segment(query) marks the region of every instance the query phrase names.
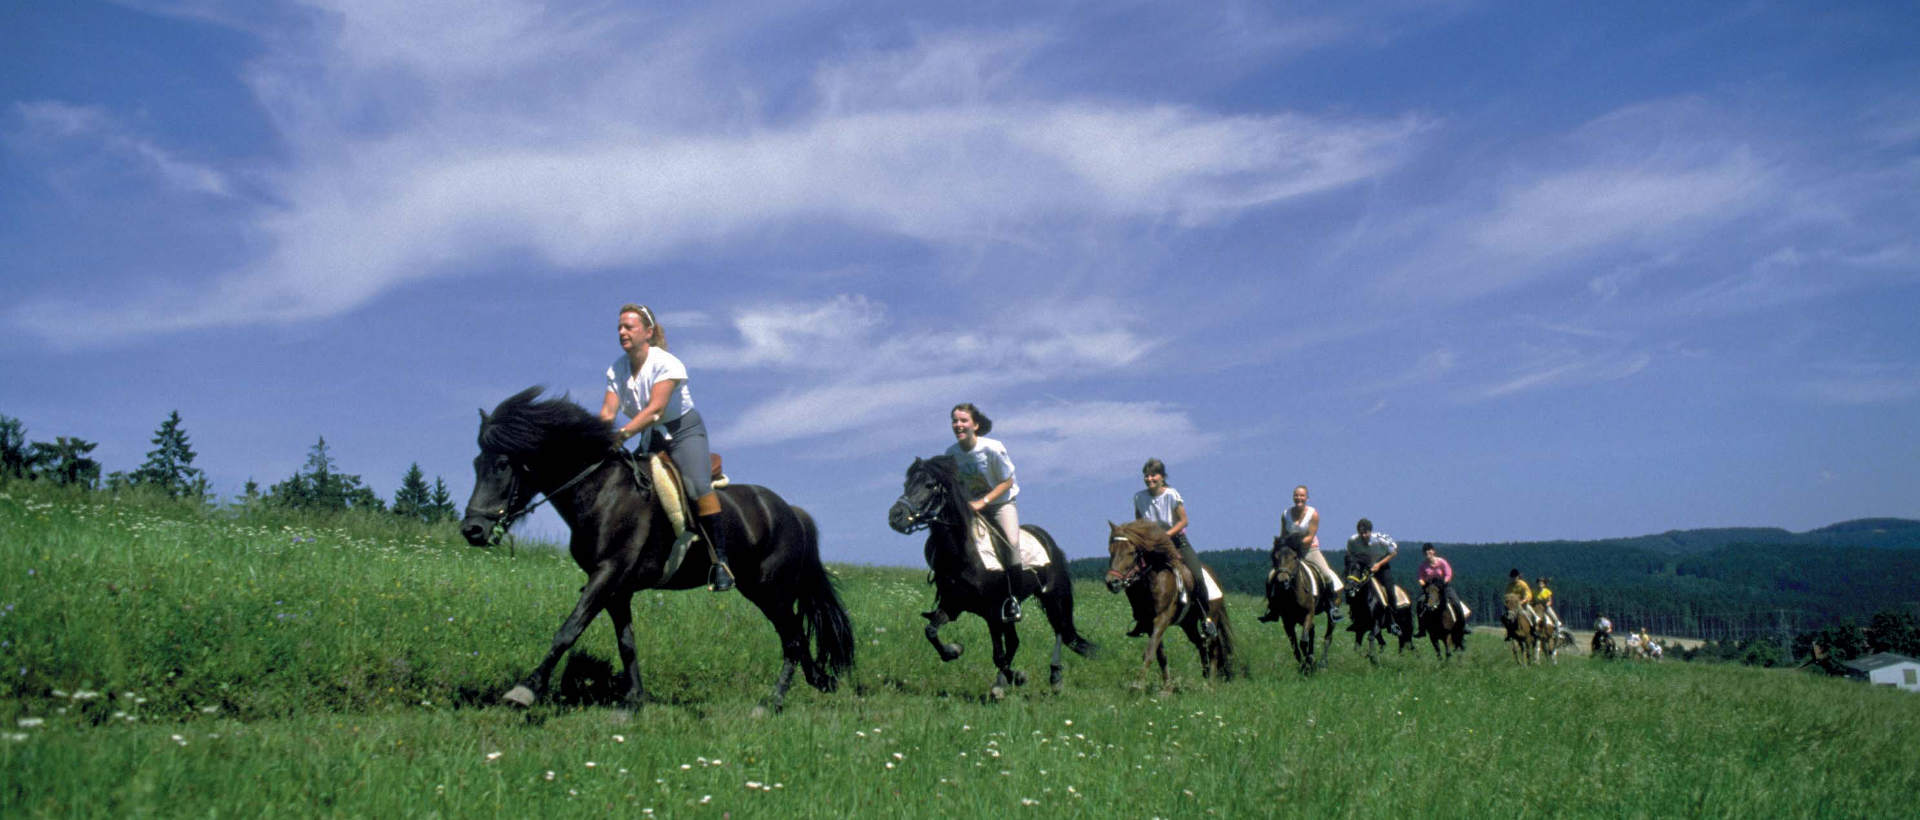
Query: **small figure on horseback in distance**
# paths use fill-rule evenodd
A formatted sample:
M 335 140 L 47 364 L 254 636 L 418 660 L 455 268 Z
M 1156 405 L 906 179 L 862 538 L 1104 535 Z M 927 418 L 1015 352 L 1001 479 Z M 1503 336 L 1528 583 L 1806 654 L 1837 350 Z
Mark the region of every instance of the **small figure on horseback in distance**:
M 1202 564 L 1186 535 L 1189 520 L 1183 497 L 1177 490 L 1167 485 L 1166 467 L 1158 458 L 1149 458 L 1141 468 L 1145 489 L 1135 493 L 1132 500 L 1134 518 L 1152 521 L 1166 531 L 1181 559 L 1195 580 L 1196 591 L 1203 608 L 1214 600 L 1203 575 Z M 1150 619 L 1141 619 L 1136 612 L 1136 622 L 1128 637 L 1145 636 L 1151 629 Z M 1201 626 L 1202 633 L 1210 636 L 1218 626 L 1209 618 Z
M 1374 532 L 1372 522 L 1367 518 L 1360 518 L 1356 525 L 1356 533 L 1347 540 L 1344 562 L 1348 578 L 1357 585 L 1348 592 L 1360 606 L 1367 606 L 1367 599 L 1376 589 L 1368 581 L 1377 582 L 1379 608 L 1386 619 L 1386 630 L 1397 636 L 1403 634 L 1400 625 L 1391 615 L 1398 605 L 1391 577 L 1390 562 L 1397 553 L 1397 544 L 1392 537 L 1384 533 Z
M 992 428 L 992 421 L 972 403 L 960 403 L 950 409 L 950 424 L 955 440 L 944 453 L 956 459 L 959 478 L 969 496 L 968 505 L 990 524 L 994 550 L 1008 579 L 1008 595 L 1001 609 L 1002 621 L 1018 622 L 1022 616 L 1018 597 L 1014 592 L 1012 580 L 1014 574 L 1025 570 L 1018 561 L 1019 519 L 1015 502 L 1019 492 L 1014 465 L 1001 441 L 985 437 Z
M 1321 519 L 1316 509 L 1308 505 L 1308 487 L 1303 484 L 1295 487 L 1292 496 L 1294 505 L 1283 513 L 1281 525 L 1281 539 L 1298 532 L 1303 537 L 1306 551 L 1301 560 L 1323 580 L 1321 599 L 1317 608 L 1327 609 L 1333 622 L 1341 620 L 1345 617 L 1335 603 L 1344 587 L 1338 575 L 1332 571 L 1320 549 L 1317 533 Z M 1268 612 L 1258 618 L 1263 622 L 1273 622 L 1281 616 L 1270 607 Z
M 1550 579 L 1545 576 L 1538 576 L 1536 580 L 1536 586 L 1533 596 L 1533 602 L 1537 613 L 1552 627 L 1553 631 L 1557 633 L 1564 625 L 1552 606 L 1553 591 L 1548 586 Z
M 1455 619 L 1463 623 L 1467 620 L 1467 611 L 1453 587 L 1453 572 L 1449 562 L 1438 554 L 1433 543 L 1426 543 L 1422 545 L 1423 560 L 1416 577 L 1418 585 L 1424 590 L 1432 584 L 1439 590 L 1445 605 L 1454 613 Z M 1416 637 L 1424 635 L 1426 631 L 1425 621 L 1421 620 Z
M 599 417 L 615 426 L 616 440 L 623 446 L 630 439 L 640 438 L 639 455 L 664 450 L 679 472 L 694 502 L 698 527 L 712 554 L 709 588 L 717 592 L 733 589 L 735 580 L 728 561 L 720 502 L 712 486 L 713 468 L 706 429 L 690 393 L 686 364 L 668 350 L 664 330 L 648 307 L 629 303 L 620 308 L 617 332 L 623 354 L 606 370 L 607 389 Z M 622 413 L 629 418 L 625 423 L 614 423 Z M 692 528 L 680 537 L 692 538 Z

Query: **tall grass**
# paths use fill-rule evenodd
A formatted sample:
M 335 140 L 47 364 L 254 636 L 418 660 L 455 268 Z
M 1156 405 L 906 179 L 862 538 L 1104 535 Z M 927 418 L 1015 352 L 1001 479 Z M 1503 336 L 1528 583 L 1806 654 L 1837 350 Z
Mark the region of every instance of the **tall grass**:
M 1443 665 L 1424 650 L 1370 664 L 1338 640 L 1331 669 L 1309 680 L 1296 675 L 1278 628 L 1253 622 L 1255 600 L 1230 602 L 1249 677 L 1224 684 L 1199 680 L 1197 657 L 1183 639 L 1169 644 L 1175 691 L 1140 673 L 1140 639 L 1126 639 L 1126 602 L 1094 584 L 1075 587 L 1077 621 L 1107 651 L 1092 660 L 1068 654 L 1065 692 L 1054 696 L 1043 685 L 1051 635 L 1038 617 L 1023 623 L 1019 665 L 1036 681 L 998 704 L 982 699 L 991 677 L 985 628 L 972 618 L 947 629 L 968 651 L 943 665 L 920 634 L 930 593 L 917 570 L 836 567 L 860 640 L 858 665 L 833 695 L 797 688 L 780 716 L 751 716 L 777 671 L 778 647 L 768 622 L 739 595 L 643 592 L 637 599 L 641 667 L 655 701 L 631 717 L 611 707 L 612 629 L 597 622 L 560 674 L 555 699 L 523 713 L 493 703 L 542 653 L 584 578 L 562 554 L 522 549 L 517 556 L 465 547 L 445 528 L 409 527 L 380 518 L 307 520 L 258 511 L 237 514 L 12 483 L 0 490 L 0 815 L 533 815 L 949 816 L 1025 811 L 1068 816 L 1626 814 L 1907 816 L 1920 783 L 1909 740 L 1920 732 L 1920 697 L 1797 673 L 1736 667 L 1607 663 L 1565 657 L 1557 667 L 1517 668 L 1494 636 L 1476 634 L 1467 658 Z

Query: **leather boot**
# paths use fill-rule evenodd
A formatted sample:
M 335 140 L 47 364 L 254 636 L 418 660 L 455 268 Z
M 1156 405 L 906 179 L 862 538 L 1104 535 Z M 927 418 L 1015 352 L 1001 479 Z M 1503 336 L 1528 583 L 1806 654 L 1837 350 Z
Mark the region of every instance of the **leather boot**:
M 699 516 L 698 520 L 705 536 L 713 552 L 714 563 L 710 572 L 709 589 L 716 592 L 728 591 L 734 589 L 734 577 L 728 564 L 724 531 L 719 513 Z

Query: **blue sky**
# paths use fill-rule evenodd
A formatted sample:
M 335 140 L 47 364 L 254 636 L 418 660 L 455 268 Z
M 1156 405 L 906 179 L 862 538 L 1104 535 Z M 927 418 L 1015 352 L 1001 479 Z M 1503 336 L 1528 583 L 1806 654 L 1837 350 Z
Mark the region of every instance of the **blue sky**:
M 388 497 L 411 461 L 467 494 L 477 409 L 535 383 L 598 406 L 621 302 L 654 306 L 735 479 L 768 485 L 817 514 L 828 560 L 915 565 L 920 544 L 883 524 L 907 463 L 950 444 L 944 411 L 959 400 L 981 405 L 1020 469 L 1022 520 L 1049 528 L 1072 556 L 1104 554 L 1104 520 L 1128 515 L 1141 461 L 1165 459 L 1202 549 L 1266 545 L 1293 484 L 1305 482 L 1335 532 L 1364 515 L 1403 540 L 1487 541 L 1608 537 L 1704 526 L 1814 527 L 1866 515 L 1920 516 L 1920 230 L 1920 13 L 1909 3 L 1371 3 L 667 4 L 324 0 L 299 3 L 27 0 L 0 10 L 0 412 L 24 420 L 32 437 L 83 436 L 110 471 L 136 468 L 158 423 L 176 408 L 219 492 L 290 476 L 323 434 L 339 464 Z

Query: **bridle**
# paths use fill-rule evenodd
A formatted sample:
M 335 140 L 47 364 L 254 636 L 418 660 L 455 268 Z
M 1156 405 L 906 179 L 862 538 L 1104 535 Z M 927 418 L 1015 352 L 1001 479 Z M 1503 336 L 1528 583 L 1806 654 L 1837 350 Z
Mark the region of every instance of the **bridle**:
M 1107 583 L 1110 589 L 1118 589 L 1127 587 L 1138 581 L 1148 568 L 1146 563 L 1145 552 L 1136 548 L 1134 554 L 1134 563 L 1123 573 L 1110 569 L 1107 573 Z M 1132 543 L 1125 535 L 1116 534 L 1110 538 L 1110 543 Z
M 952 525 L 956 523 L 946 519 L 944 515 L 947 504 L 946 491 L 937 488 L 928 494 L 925 502 L 917 509 L 909 505 L 905 523 L 906 529 L 902 532 L 909 534 L 929 528 L 934 524 Z M 896 503 L 904 505 L 907 501 L 907 495 L 903 493 Z
M 530 474 L 532 470 L 524 465 L 510 460 L 508 484 L 505 504 L 493 515 L 498 516 L 489 532 L 487 546 L 497 545 L 504 538 L 510 538 L 510 527 L 556 496 L 570 489 L 596 471 L 609 460 L 610 456 L 590 464 L 580 472 L 536 501 L 526 505 L 516 511 L 510 511 L 520 496 L 522 474 Z M 530 495 L 542 495 L 536 491 Z M 510 551 L 513 543 L 509 539 Z

